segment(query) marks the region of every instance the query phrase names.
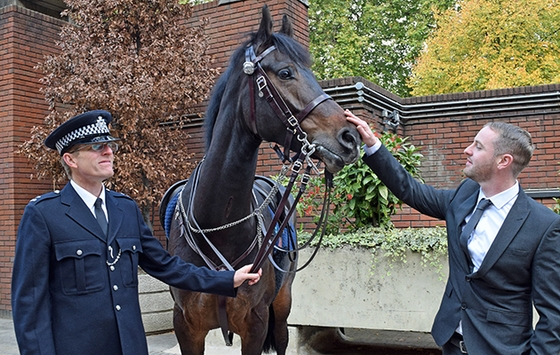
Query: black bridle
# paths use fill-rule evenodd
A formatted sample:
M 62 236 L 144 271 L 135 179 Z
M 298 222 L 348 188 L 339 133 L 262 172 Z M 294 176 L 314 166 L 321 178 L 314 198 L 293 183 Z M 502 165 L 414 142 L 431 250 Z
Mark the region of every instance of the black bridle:
M 256 273 L 270 254 L 295 211 L 297 203 L 307 187 L 311 169 L 316 166 L 309 160 L 316 147 L 308 141 L 306 132 L 301 128 L 300 123 L 319 105 L 327 100 L 333 100 L 329 95 L 323 93 L 307 104 L 305 108 L 298 113 L 294 115 L 260 64 L 261 60 L 277 48 L 271 45 L 258 56 L 256 56 L 252 45 L 248 45 L 245 50 L 245 61 L 243 65 L 244 73 L 255 78 L 249 81 L 250 101 L 250 115 L 251 125 L 257 135 L 258 133 L 256 122 L 255 84 L 258 90 L 258 96 L 265 98 L 275 112 L 277 117 L 286 125 L 286 134 L 283 154 L 276 145 L 275 150 L 284 162 L 288 161 L 293 162 L 292 173 L 281 200 L 278 205 L 274 216 L 256 256 L 251 271 Z M 300 188 L 288 213 L 284 216 L 284 220 L 277 230 L 274 230 L 281 217 L 296 179 L 300 172 L 305 162 L 307 162 L 307 167 L 302 177 Z M 293 160 L 289 156 L 290 148 L 294 139 L 300 140 L 301 148 Z
M 298 114 L 294 115 L 262 67 L 260 61 L 277 48 L 274 46 L 270 46 L 258 56 L 256 56 L 252 45 L 248 45 L 245 51 L 245 61 L 243 65 L 243 72 L 249 76 L 253 76 L 254 80 L 249 80 L 250 100 L 250 115 L 251 125 L 256 134 L 258 134 L 258 130 L 256 126 L 255 91 L 255 84 L 257 87 L 259 97 L 264 97 L 275 112 L 277 117 L 283 122 L 287 129 L 284 144 L 284 152 L 281 156 L 283 161 L 289 160 L 289 151 L 293 141 L 296 137 L 302 145 L 301 151 L 309 156 L 313 154 L 315 147 L 307 139 L 307 135 L 302 129 L 300 124 L 318 105 L 327 100 L 333 99 L 324 92 L 313 100 L 302 110 Z

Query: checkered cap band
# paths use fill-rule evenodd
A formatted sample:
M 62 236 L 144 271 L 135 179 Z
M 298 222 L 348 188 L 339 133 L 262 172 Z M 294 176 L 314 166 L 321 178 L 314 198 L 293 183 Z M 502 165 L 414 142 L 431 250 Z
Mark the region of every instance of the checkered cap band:
M 99 116 L 96 122 L 92 124 L 81 127 L 67 134 L 60 139 L 56 143 L 56 149 L 60 152 L 67 147 L 76 140 L 82 139 L 89 136 L 109 135 L 110 132 L 105 120 L 102 116 Z

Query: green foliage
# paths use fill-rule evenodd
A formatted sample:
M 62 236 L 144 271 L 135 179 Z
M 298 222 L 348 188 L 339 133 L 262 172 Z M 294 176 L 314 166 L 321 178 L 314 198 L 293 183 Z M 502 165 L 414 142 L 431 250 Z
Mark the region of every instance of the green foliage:
M 373 227 L 369 226 L 351 232 L 342 234 L 329 234 L 325 235 L 322 246 L 332 249 L 348 246 L 372 249 L 373 268 L 376 272 L 382 258 L 389 262 L 384 265 L 384 271 L 389 275 L 395 263 L 406 263 L 408 252 L 419 253 L 421 258 L 421 266 L 433 268 L 439 274 L 440 279 L 444 279 L 442 259 L 447 255 L 447 242 L 446 231 L 444 227 L 424 228 L 412 228 L 402 229 Z M 299 240 L 304 242 L 311 236 L 305 232 L 298 235 Z M 312 245 L 317 245 L 317 240 L 313 240 Z
M 389 275 L 394 263 L 406 263 L 408 252 L 420 253 L 421 266 L 434 268 L 442 280 L 444 276 L 442 260 L 447 254 L 446 231 L 443 227 L 395 229 L 390 219 L 401 203 L 360 158 L 358 162 L 341 170 L 334 178 L 332 210 L 328 218 L 327 230 L 322 242 L 323 246 L 333 249 L 345 246 L 358 247 L 372 249 L 373 269 L 375 270 L 382 258 L 389 263 L 383 263 Z M 421 180 L 419 169 L 422 156 L 417 148 L 406 142 L 407 138 L 403 138 L 387 131 L 380 135 L 376 133 L 383 144 L 395 157 L 411 175 Z M 300 216 L 313 216 L 318 219 L 325 189 L 324 179 L 315 177 L 310 180 L 308 191 L 297 206 Z M 301 229 L 298 235 L 301 244 L 309 239 L 311 234 Z M 315 239 L 312 245 L 316 245 L 319 239 Z
M 309 17 L 310 51 L 314 59 L 313 71 L 319 79 L 325 79 L 349 76 L 361 76 L 403 97 L 410 96 L 410 90 L 407 85 L 407 79 L 411 73 L 411 67 L 422 48 L 424 42 L 435 25 L 432 8 L 445 9 L 453 5 L 456 0 L 311 0 L 308 13 Z
M 327 231 L 332 234 L 337 234 L 343 231 L 350 230 L 350 231 L 370 226 L 377 226 L 388 227 L 392 226 L 391 217 L 403 203 L 392 193 L 388 189 L 360 158 L 354 165 L 344 167 L 333 179 L 334 187 L 332 193 L 332 211 L 329 216 Z M 421 179 L 419 169 L 422 156 L 414 145 L 406 142 L 407 138 L 403 138 L 393 133 L 385 132 L 378 136 L 384 145 L 412 176 Z M 324 184 L 321 178 L 313 178 L 310 183 L 307 193 L 298 204 L 298 211 L 301 216 L 319 216 L 322 200 L 319 200 L 324 193 Z
M 555 205 L 551 208 L 556 214 L 560 214 L 560 198 L 553 198 L 554 202 L 555 200 Z
M 460 6 L 436 14 L 438 28 L 426 42 L 426 49 L 419 57 L 413 71 L 410 82 L 413 95 L 424 95 L 537 85 L 560 82 L 560 32 L 557 27 L 560 22 L 560 3 L 555 0 L 466 0 L 458 2 Z

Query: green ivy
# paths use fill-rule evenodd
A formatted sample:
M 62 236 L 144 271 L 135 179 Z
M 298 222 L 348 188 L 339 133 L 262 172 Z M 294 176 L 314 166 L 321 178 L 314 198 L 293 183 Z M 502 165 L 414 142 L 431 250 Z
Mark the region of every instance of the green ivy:
M 442 259 L 447 256 L 447 244 L 446 229 L 442 227 L 422 228 L 409 228 L 403 229 L 374 227 L 370 226 L 342 234 L 326 234 L 323 239 L 322 246 L 327 248 L 334 249 L 347 246 L 372 249 L 372 272 L 376 271 L 382 259 L 390 262 L 384 265 L 387 276 L 391 273 L 394 263 L 407 263 L 406 257 L 408 252 L 420 253 L 421 267 L 428 267 L 438 273 L 440 280 L 444 279 Z M 299 232 L 298 237 L 301 245 L 310 238 L 310 232 Z M 317 237 L 310 245 L 316 246 L 318 242 Z

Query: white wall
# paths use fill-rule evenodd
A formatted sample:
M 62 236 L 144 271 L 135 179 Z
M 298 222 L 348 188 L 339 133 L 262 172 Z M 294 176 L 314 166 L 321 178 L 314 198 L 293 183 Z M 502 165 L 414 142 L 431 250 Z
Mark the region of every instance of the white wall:
M 388 270 L 381 264 L 377 264 L 376 269 L 372 270 L 373 261 L 370 249 L 341 248 L 335 250 L 321 249 L 309 266 L 297 274 L 293 286 L 293 303 L 289 321 L 290 325 L 310 325 L 317 326 L 429 332 L 444 289 L 444 281 L 438 273 L 432 269 L 423 268 L 420 264 L 420 256 L 415 253 L 409 253 L 406 264 L 395 262 L 392 269 Z M 146 332 L 154 332 L 172 329 L 172 311 L 173 303 L 166 285 L 145 274 L 140 274 L 140 300 Z M 308 259 L 311 251 L 307 250 L 300 253 L 300 266 Z M 448 270 L 444 268 L 445 276 Z M 447 265 L 444 258 L 443 265 Z
M 290 324 L 299 325 L 314 325 L 319 326 L 429 332 L 443 293 L 447 274 L 447 263 L 444 257 L 441 261 L 444 266 L 444 279 L 433 269 L 423 268 L 420 264 L 420 255 L 416 253 L 408 253 L 406 263 L 395 262 L 392 269 L 382 262 L 373 268 L 372 250 L 345 247 L 334 250 L 321 249 L 315 258 L 307 268 L 298 273 L 294 282 L 293 291 L 294 300 L 289 320 Z M 300 254 L 300 265 L 306 261 L 310 253 L 307 251 Z

